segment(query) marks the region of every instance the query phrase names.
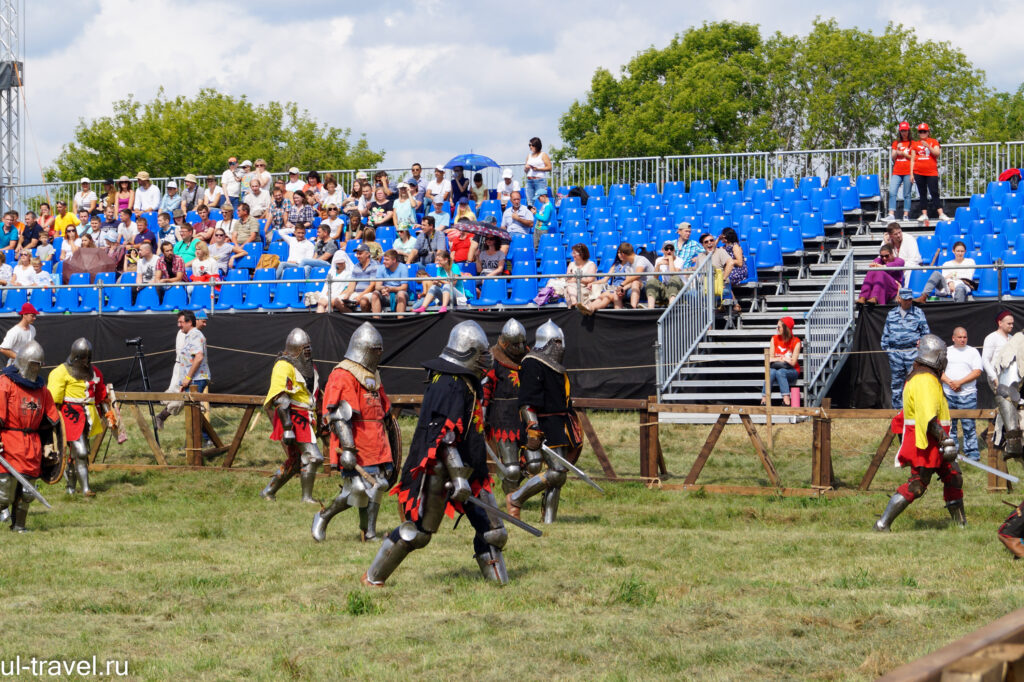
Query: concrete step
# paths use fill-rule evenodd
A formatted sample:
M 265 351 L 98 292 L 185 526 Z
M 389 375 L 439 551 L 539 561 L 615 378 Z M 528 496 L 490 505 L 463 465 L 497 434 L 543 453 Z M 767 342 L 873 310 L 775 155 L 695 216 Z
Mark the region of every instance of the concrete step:
M 671 385 L 675 390 L 688 390 L 698 388 L 719 388 L 723 386 L 723 382 L 719 380 L 691 379 L 682 379 L 678 381 L 674 381 Z M 759 367 L 753 368 L 760 372 L 760 378 L 729 379 L 728 384 L 729 388 L 753 387 L 759 391 L 763 385 L 763 366 Z M 734 367 L 732 371 L 737 372 L 743 368 Z M 803 386 L 803 382 L 799 382 L 793 385 L 799 386 Z
M 766 345 L 766 341 L 759 339 L 751 339 L 747 340 L 711 341 L 703 341 L 698 344 L 698 349 L 711 351 L 734 350 L 757 349 L 763 349 Z
M 715 362 L 740 363 L 752 363 L 763 362 L 764 357 L 763 353 L 737 353 L 733 354 L 723 353 L 717 353 L 713 354 L 708 354 L 692 355 L 689 361 L 691 366 L 698 366 L 701 364 Z

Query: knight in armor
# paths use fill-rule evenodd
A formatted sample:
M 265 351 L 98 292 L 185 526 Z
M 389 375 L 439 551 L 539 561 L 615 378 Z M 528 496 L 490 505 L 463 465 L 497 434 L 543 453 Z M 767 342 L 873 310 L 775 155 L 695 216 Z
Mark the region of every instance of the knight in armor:
M 318 375 L 313 362 L 310 338 L 302 328 L 295 328 L 288 334 L 285 347 L 274 364 L 269 388 L 264 405 L 272 424 L 271 440 L 281 442 L 287 458 L 260 494 L 265 500 L 273 500 L 278 490 L 297 473 L 300 477 L 303 502 L 314 503 L 313 490 L 316 474 L 324 459 L 317 444 L 317 411 L 315 403 L 319 392 Z
M 963 497 L 963 477 L 956 462 L 957 444 L 950 436 L 950 413 L 940 380 L 946 365 L 946 344 L 937 336 L 928 333 L 921 340 L 913 366 L 903 391 L 903 408 L 892 421 L 893 433 L 903 433 L 897 457 L 900 466 L 911 466 L 911 474 L 907 482 L 899 487 L 875 525 L 876 531 L 889 531 L 892 521 L 915 500 L 924 494 L 932 477 L 937 475 L 944 485 L 943 496 L 953 522 L 962 527 L 966 525 Z
M 89 485 L 89 460 L 91 439 L 103 432 L 103 418 L 112 428 L 116 427 L 115 412 L 109 408 L 106 385 L 101 371 L 91 363 L 93 346 L 86 338 L 79 338 L 73 342 L 67 359 L 49 374 L 47 387 L 62 416 L 68 451 L 68 460 L 65 470 L 66 492 L 72 496 L 79 484 L 84 497 L 95 496 Z
M 1024 333 L 1019 332 L 1009 338 L 994 358 L 993 364 L 997 373 L 998 381 L 995 393 L 995 401 L 997 412 L 993 442 L 994 446 L 1002 450 L 1005 459 L 1020 459 L 1024 462 L 1024 444 L 1022 440 L 1021 418 L 1020 414 L 1021 404 L 1021 382 L 1024 369 Z
M 39 375 L 40 369 L 45 363 L 43 349 L 37 341 L 30 341 L 18 354 L 11 364 L 4 368 L 0 380 L 0 449 L 7 462 L 33 486 L 42 472 L 43 446 L 50 442 L 60 417 L 46 384 Z M 0 467 L 0 511 L 10 508 L 11 530 L 18 532 L 26 532 L 25 526 L 29 505 L 33 498 L 7 470 Z
M 332 371 L 325 387 L 322 403 L 323 416 L 330 429 L 330 463 L 343 477 L 341 491 L 330 504 L 315 514 L 311 530 L 313 539 L 323 542 L 328 523 L 338 513 L 352 507 L 358 508 L 363 541 L 377 539 L 376 523 L 382 501 L 395 479 L 393 452 L 397 451 L 401 441 L 398 425 L 391 413 L 391 404 L 381 382 L 378 366 L 383 352 L 382 337 L 371 323 L 365 322 L 352 335 L 344 358 Z M 374 480 L 372 486 L 366 477 Z
M 497 343 L 490 349 L 494 361 L 483 382 L 483 401 L 487 439 L 494 443 L 495 449 L 505 468 L 505 473 L 501 482 L 506 496 L 517 488 L 522 480 L 520 454 L 521 444 L 525 436 L 525 430 L 519 411 L 518 399 L 520 382 L 520 365 L 527 350 L 525 327 L 514 318 L 510 318 L 503 327 Z
M 444 515 L 464 514 L 475 530 L 474 543 L 475 558 L 485 579 L 502 584 L 507 583 L 508 577 L 502 552 L 508 533 L 500 518 L 493 518 L 483 509 L 465 502 L 472 495 L 491 506 L 495 506 L 491 479 L 487 467 L 480 381 L 491 365 L 487 339 L 481 327 L 475 321 L 465 321 L 454 327 L 440 356 L 422 364 L 430 371 L 417 426 L 399 483 L 393 491 L 403 508 L 407 519 L 387 536 L 363 579 L 364 585 L 381 586 L 411 551 L 425 547 L 439 527 Z
M 556 518 L 561 489 L 568 477 L 565 466 L 542 450 L 542 444 L 547 446 L 572 463 L 578 459 L 582 446 L 581 427 L 571 404 L 569 376 L 562 364 L 565 345 L 563 331 L 550 320 L 537 329 L 533 350 L 524 357 L 520 373 L 519 410 L 526 427 L 526 471 L 533 476 L 506 497 L 509 513 L 518 518 L 524 502 L 537 494 L 542 494 L 543 523 L 553 523 Z M 540 472 L 546 464 L 547 470 Z

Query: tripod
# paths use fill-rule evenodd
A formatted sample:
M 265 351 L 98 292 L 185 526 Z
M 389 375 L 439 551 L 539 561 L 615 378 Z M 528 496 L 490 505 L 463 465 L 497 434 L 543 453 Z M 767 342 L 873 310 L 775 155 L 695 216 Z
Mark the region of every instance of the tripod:
M 130 387 L 136 367 L 138 367 L 144 390 L 150 392 L 151 388 L 141 336 L 135 344 L 136 348 L 135 356 L 122 390 L 129 391 Z M 147 401 L 148 408 L 153 426 L 153 431 L 156 442 L 159 446 L 159 436 L 155 421 L 155 410 L 151 401 Z

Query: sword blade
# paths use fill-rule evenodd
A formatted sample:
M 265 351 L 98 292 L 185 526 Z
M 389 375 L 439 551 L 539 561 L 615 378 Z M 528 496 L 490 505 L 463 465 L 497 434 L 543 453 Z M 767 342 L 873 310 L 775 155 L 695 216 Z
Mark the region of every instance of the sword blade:
M 509 478 L 507 469 L 501 460 L 494 452 L 489 443 L 485 442 L 486 452 L 498 469 L 502 478 Z
M 1004 479 L 1013 483 L 1018 483 L 1020 479 L 1013 475 L 973 460 L 966 458 L 960 454 L 957 459 L 996 476 Z
M 52 506 L 35 487 L 26 480 L 23 475 L 16 471 L 10 463 L 0 455 L 0 465 L 10 473 L 19 483 L 25 491 L 34 497 L 47 508 L 52 509 Z
M 542 537 L 542 531 L 499 509 L 476 498 L 471 496 L 466 501 L 485 510 L 522 529 L 538 537 Z
M 551 448 L 545 444 L 542 444 L 542 448 L 547 454 L 567 468 L 579 478 L 592 487 L 599 491 L 600 493 L 605 494 L 605 491 L 584 472 L 559 454 Z

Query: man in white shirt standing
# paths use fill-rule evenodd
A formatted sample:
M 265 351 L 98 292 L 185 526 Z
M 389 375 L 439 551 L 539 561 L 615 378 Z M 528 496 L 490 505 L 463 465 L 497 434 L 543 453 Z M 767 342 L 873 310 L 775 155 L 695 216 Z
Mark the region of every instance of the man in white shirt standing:
M 450 199 L 451 191 L 451 184 L 449 180 L 445 179 L 445 170 L 443 166 L 439 165 L 435 167 L 435 178 L 428 183 L 426 189 L 425 196 L 427 203 L 433 203 L 434 198 L 440 198 L 442 202 Z
M 306 238 L 307 225 L 303 223 L 292 228 L 278 229 L 278 234 L 289 246 L 287 260 L 280 263 L 277 268 L 276 276 L 280 280 L 286 267 L 301 267 L 304 261 L 315 257 L 315 244 Z
M 496 188 L 497 197 L 501 204 L 503 211 L 511 199 L 512 192 L 519 192 L 521 189 L 519 182 L 513 179 L 513 172 L 511 168 L 506 168 L 502 174 L 502 179 L 498 184 Z
M 236 210 L 240 202 L 240 195 L 242 172 L 238 166 L 236 157 L 233 156 L 228 159 L 228 169 L 223 172 L 221 176 L 221 185 L 225 196 Z
M 1000 352 L 1009 340 L 1014 324 L 1014 318 L 1007 309 L 998 314 L 996 319 L 997 329 L 986 336 L 983 343 L 982 360 L 982 366 L 993 392 L 997 389 L 999 371 L 997 365 L 997 360 Z
M 136 190 L 133 209 L 136 219 L 143 213 L 150 212 L 158 210 L 161 198 L 161 193 L 158 187 L 150 181 L 150 177 L 147 171 L 140 171 L 137 175 L 137 179 L 139 184 Z
M 39 312 L 31 303 L 25 303 L 19 311 L 21 318 L 18 323 L 7 332 L 0 344 L 0 353 L 7 357 L 7 365 L 12 364 L 17 355 L 31 342 L 35 340 L 36 330 L 33 324 Z
M 951 409 L 977 409 L 977 392 L 976 381 L 982 374 L 981 356 L 975 348 L 967 344 L 968 336 L 965 328 L 957 326 L 952 335 L 953 346 L 947 349 L 947 365 L 941 377 L 944 392 Z M 958 440 L 957 435 L 957 421 L 963 426 L 963 448 L 964 456 L 975 461 L 980 461 L 980 456 L 974 419 L 952 418 L 950 434 L 954 441 Z
M 301 190 L 306 182 L 301 178 L 299 168 L 292 166 L 288 171 L 288 180 L 284 186 L 289 198 L 291 197 L 291 193 Z

